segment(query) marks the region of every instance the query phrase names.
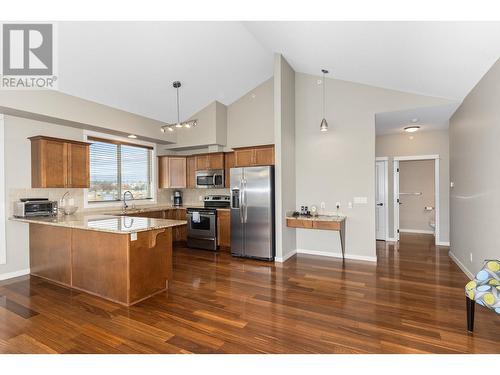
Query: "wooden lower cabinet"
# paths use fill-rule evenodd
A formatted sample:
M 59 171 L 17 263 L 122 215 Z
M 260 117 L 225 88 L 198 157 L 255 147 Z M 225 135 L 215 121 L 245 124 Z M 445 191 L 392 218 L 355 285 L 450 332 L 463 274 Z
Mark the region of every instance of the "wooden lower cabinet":
M 181 220 L 187 220 L 187 213 L 186 209 L 182 208 L 174 208 L 172 209 L 165 210 L 164 215 L 164 219 Z M 187 224 L 182 226 L 178 226 L 173 229 L 173 242 L 187 242 Z
M 172 274 L 172 228 L 156 229 L 137 233 L 137 239 L 132 240 L 130 234 L 123 234 L 49 226 L 40 224 L 30 224 L 30 264 L 31 274 L 128 306 L 136 303 L 166 289 Z
M 226 250 L 230 249 L 231 243 L 231 233 L 230 228 L 231 224 L 230 219 L 230 210 L 217 210 L 217 234 L 218 244 L 221 250 Z

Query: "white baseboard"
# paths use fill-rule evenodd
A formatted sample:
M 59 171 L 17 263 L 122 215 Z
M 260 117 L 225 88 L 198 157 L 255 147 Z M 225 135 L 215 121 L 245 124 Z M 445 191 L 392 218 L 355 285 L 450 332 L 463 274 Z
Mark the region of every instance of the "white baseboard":
M 29 268 L 27 269 L 21 270 L 8 273 L 6 273 L 0 274 L 0 281 L 9 279 L 30 274 L 30 270 Z
M 292 251 L 284 256 L 285 257 L 277 257 L 275 258 L 275 262 L 279 262 L 282 263 L 286 261 L 297 253 L 296 250 L 294 250 Z
M 449 253 L 448 253 L 450 257 L 455 263 L 466 275 L 470 279 L 474 279 L 474 274 L 470 271 L 467 268 L 452 252 L 450 249 Z
M 428 230 L 410 229 L 400 229 L 400 233 L 408 233 L 425 234 L 434 234 L 434 231 L 432 230 Z
M 450 247 L 450 242 L 448 241 L 449 242 L 442 241 L 440 241 L 435 244 L 438 246 L 443 246 Z
M 340 253 L 335 253 L 322 251 L 303 249 L 298 249 L 296 250 L 297 254 L 304 254 L 322 256 L 329 257 L 342 258 L 342 254 Z M 349 254 L 345 254 L 345 259 L 358 260 L 364 261 L 377 262 L 377 257 L 364 256 Z

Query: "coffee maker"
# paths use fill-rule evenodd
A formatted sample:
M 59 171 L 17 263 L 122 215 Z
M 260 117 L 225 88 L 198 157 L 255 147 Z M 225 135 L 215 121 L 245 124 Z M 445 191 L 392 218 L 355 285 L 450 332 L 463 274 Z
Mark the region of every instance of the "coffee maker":
M 182 195 L 181 191 L 176 190 L 174 193 L 174 206 L 182 206 Z

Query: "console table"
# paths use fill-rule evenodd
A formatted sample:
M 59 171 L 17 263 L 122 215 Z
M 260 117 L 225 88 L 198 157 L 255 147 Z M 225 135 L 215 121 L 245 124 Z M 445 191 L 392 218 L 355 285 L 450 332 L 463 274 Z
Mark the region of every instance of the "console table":
M 340 236 L 342 256 L 343 259 L 345 259 L 345 228 L 346 216 L 333 216 L 321 215 L 313 217 L 306 216 L 302 216 L 295 217 L 291 216 L 287 217 L 287 227 L 310 229 L 329 230 L 338 231 Z

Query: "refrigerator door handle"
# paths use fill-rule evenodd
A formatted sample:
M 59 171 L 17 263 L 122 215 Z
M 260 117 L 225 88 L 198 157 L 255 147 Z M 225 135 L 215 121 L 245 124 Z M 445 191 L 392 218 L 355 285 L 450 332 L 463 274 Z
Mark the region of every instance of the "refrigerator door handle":
M 243 223 L 244 223 L 244 218 L 243 214 L 244 204 L 243 199 L 244 195 L 243 186 L 243 179 L 240 179 L 239 190 L 239 210 L 240 222 Z
M 247 191 L 246 193 L 247 185 L 247 181 L 248 180 L 244 179 L 244 222 L 247 223 L 248 216 L 247 199 Z

